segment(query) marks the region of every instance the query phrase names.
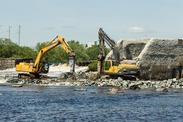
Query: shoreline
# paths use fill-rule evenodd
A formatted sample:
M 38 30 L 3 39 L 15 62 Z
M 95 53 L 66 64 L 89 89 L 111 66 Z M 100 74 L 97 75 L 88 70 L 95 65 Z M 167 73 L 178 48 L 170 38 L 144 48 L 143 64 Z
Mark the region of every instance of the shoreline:
M 116 79 L 98 79 L 94 80 L 86 79 L 80 79 L 74 80 L 70 78 L 64 79 L 59 79 L 55 78 L 57 79 L 45 79 L 47 80 L 41 79 L 43 80 L 37 79 L 13 79 L 7 80 L 6 78 L 6 82 L 0 84 L 11 85 L 16 84 L 15 86 L 21 85 L 26 86 L 30 85 L 31 86 L 71 86 L 77 86 L 81 87 L 85 86 L 102 87 L 109 87 L 114 88 L 119 90 L 117 91 L 124 90 L 143 90 L 154 89 L 155 91 L 162 92 L 168 92 L 170 88 L 171 89 L 183 89 L 183 79 L 178 79 L 178 80 L 174 78 L 173 79 L 163 80 L 162 81 L 150 80 L 144 81 L 146 80 L 135 80 L 137 81 L 124 80 L 120 78 Z

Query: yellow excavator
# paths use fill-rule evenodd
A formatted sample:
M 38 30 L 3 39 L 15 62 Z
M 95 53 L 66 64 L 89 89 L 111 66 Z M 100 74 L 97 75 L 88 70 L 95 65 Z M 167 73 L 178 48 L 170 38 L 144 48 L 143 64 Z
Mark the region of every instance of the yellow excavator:
M 63 37 L 59 36 L 58 36 L 49 42 L 39 51 L 34 63 L 33 60 L 29 60 L 21 61 L 16 63 L 16 71 L 21 72 L 26 72 L 30 74 L 23 73 L 19 73 L 18 77 L 21 78 L 39 78 L 42 76 L 39 74 L 43 74 L 48 73 L 49 69 L 49 67 L 48 63 L 43 62 L 42 60 L 45 54 L 45 53 L 58 46 L 59 45 L 65 50 L 69 57 L 70 71 L 73 74 L 75 71 L 75 64 L 76 62 L 75 53 L 70 47 L 66 41 L 65 41 Z
M 140 72 L 138 66 L 134 63 L 130 63 L 133 61 L 125 60 L 120 61 L 120 54 L 119 49 L 115 41 L 109 38 L 109 36 L 104 32 L 102 28 L 100 28 L 98 32 L 99 44 L 100 52 L 99 50 L 98 61 L 98 73 L 100 77 L 102 74 L 109 75 L 111 77 L 115 78 L 120 77 L 124 79 L 135 79 L 137 78 L 135 77 L 140 75 Z M 110 47 L 113 52 L 113 58 L 109 59 L 104 59 L 106 58 L 105 51 L 105 43 L 107 43 L 109 47 Z

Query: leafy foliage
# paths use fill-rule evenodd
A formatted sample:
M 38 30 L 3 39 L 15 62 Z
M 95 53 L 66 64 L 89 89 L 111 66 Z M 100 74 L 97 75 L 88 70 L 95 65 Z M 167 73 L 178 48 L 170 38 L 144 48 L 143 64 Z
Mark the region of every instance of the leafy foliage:
M 89 64 L 88 67 L 90 71 L 97 71 L 97 63 L 99 62 L 96 61 L 94 62 Z
M 99 50 L 99 46 L 97 45 L 93 45 L 93 46 L 86 49 L 86 54 L 88 55 L 90 60 L 96 60 L 98 58 Z
M 98 56 L 100 50 L 98 45 L 93 45 L 93 46 L 86 49 L 86 52 L 89 57 L 90 60 L 97 60 Z M 105 48 L 105 54 L 108 54 L 110 50 L 109 48 Z
M 37 43 L 36 48 L 35 50 L 29 47 L 25 46 L 20 46 L 15 43 L 14 43 L 10 41 L 12 40 L 0 38 L 0 58 L 33 58 L 35 59 L 39 51 L 45 46 L 47 42 L 40 43 Z M 97 45 L 95 45 L 89 48 L 85 48 L 85 46 L 84 45 L 79 43 L 79 41 L 78 41 L 70 40 L 72 41 L 68 41 L 68 43 L 72 50 L 75 52 L 76 56 L 77 62 L 81 61 L 96 60 L 97 60 L 99 49 Z M 64 62 L 64 63 L 68 61 L 68 56 L 64 49 L 61 47 L 59 46 L 47 52 L 43 58 L 43 60 L 47 61 L 48 62 Z M 110 49 L 106 49 L 107 54 L 109 50 Z M 90 69 L 93 69 L 94 66 L 90 66 L 93 67 Z M 90 64 L 93 65 L 95 64 Z
M 82 61 L 89 60 L 89 57 L 86 53 L 84 45 L 79 43 L 78 41 L 70 40 L 72 41 L 68 41 L 68 43 L 72 50 L 75 52 L 77 61 Z
M 0 41 L 0 57 L 3 58 L 23 58 L 34 57 L 36 56 L 36 52 L 31 48 L 29 47 L 27 47 L 23 46 L 25 47 L 20 47 L 20 46 L 12 42 L 10 41 L 12 40 L 6 39 L 1 38 Z

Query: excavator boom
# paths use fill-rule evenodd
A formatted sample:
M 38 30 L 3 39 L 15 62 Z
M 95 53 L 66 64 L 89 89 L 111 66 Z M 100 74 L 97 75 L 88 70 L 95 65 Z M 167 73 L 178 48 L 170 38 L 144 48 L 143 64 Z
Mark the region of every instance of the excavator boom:
M 98 71 L 99 75 L 101 75 L 103 71 L 102 72 L 103 68 L 103 64 L 106 56 L 105 51 L 105 43 L 109 44 L 108 45 L 111 49 L 112 51 L 113 49 L 113 54 L 115 59 L 118 65 L 120 61 L 119 56 L 119 52 L 116 42 L 109 37 L 103 30 L 101 27 L 98 32 L 99 44 L 100 49 L 98 57 Z
M 115 41 L 110 38 L 103 30 L 101 27 L 98 32 L 98 34 L 99 42 L 104 41 L 106 42 L 111 49 L 115 49 L 113 48 L 117 45 Z

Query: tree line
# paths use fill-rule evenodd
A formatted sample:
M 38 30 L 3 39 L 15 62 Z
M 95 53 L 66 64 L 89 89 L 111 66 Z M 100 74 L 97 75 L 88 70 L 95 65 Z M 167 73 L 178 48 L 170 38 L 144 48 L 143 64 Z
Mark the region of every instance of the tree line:
M 40 42 L 36 44 L 36 48 L 34 49 L 31 48 L 27 46 L 20 46 L 10 40 L 11 39 L 2 38 L 0 40 L 0 58 L 36 58 L 37 54 L 39 51 L 47 42 Z M 99 47 L 98 45 L 94 45 L 91 47 L 86 48 L 84 45 L 79 43 L 79 41 L 72 40 L 67 42 L 71 48 L 75 52 L 76 56 L 77 62 L 81 61 L 96 60 L 97 60 L 99 52 Z M 43 60 L 47 62 L 58 62 L 65 63 L 68 61 L 68 57 L 66 52 L 64 51 L 62 47 L 58 46 L 57 47 L 51 50 L 45 54 Z M 108 48 L 106 48 L 106 54 L 111 50 Z

